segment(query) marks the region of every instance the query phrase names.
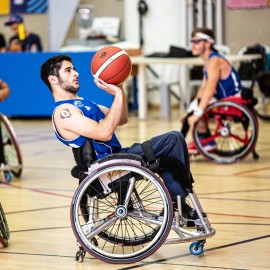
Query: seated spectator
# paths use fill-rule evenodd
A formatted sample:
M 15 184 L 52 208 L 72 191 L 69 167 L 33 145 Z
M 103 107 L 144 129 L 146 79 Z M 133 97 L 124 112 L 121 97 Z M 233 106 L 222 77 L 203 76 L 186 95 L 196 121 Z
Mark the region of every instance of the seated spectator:
M 18 37 L 12 37 L 9 42 L 9 44 L 8 51 L 11 52 L 21 52 L 23 51 L 23 47 L 22 43 L 19 39 Z
M 5 52 L 6 50 L 6 41 L 4 35 L 0 33 L 0 52 Z
M 4 101 L 10 94 L 10 89 L 8 84 L 0 78 L 0 101 Z
M 22 47 L 22 51 L 27 52 L 33 52 L 42 51 L 42 46 L 40 37 L 37 34 L 26 31 L 23 24 L 23 17 L 19 15 L 11 15 L 8 20 L 9 21 L 5 22 L 5 26 L 9 26 L 14 33 L 14 35 L 10 38 L 9 43 L 9 49 L 11 46 L 11 42 L 17 39 L 21 41 Z

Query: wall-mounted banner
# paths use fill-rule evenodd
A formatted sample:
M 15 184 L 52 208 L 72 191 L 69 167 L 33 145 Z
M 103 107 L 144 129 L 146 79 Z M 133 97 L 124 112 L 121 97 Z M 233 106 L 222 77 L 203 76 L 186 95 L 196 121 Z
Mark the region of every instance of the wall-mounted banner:
M 0 15 L 8 15 L 10 11 L 10 0 L 1 0 L 0 3 Z
M 45 13 L 47 10 L 48 4 L 48 0 L 9 0 L 10 2 L 10 13 L 14 14 L 19 13 Z M 1 0 L 2 3 L 3 0 Z
M 269 0 L 227 0 L 227 7 L 230 9 L 247 9 L 264 8 L 268 8 L 269 6 Z

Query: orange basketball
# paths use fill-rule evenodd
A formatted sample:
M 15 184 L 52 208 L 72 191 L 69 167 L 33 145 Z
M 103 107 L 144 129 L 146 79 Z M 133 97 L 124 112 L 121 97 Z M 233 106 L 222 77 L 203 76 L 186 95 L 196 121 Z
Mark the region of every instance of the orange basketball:
M 91 62 L 91 72 L 95 79 L 99 78 L 110 84 L 119 85 L 126 81 L 131 73 L 132 67 L 130 58 L 126 52 L 120 48 L 115 46 L 107 46 L 97 51 L 93 58 Z

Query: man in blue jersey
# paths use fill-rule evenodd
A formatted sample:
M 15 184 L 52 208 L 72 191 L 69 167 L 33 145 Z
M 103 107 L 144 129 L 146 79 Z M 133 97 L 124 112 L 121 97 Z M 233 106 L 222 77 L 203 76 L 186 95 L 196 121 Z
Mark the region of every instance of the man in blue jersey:
M 123 151 L 144 156 L 145 154 L 141 143 L 136 143 L 131 146 L 123 149 L 115 134 L 116 128 L 128 122 L 128 113 L 126 96 L 122 86 L 117 86 L 106 83 L 99 79 L 94 81 L 98 87 L 114 97 L 112 104 L 110 108 L 105 107 L 84 99 L 78 96 L 79 84 L 78 73 L 75 69 L 72 63 L 72 59 L 66 55 L 59 55 L 49 59 L 41 66 L 41 77 L 52 93 L 55 100 L 55 108 L 52 117 L 53 126 L 57 137 L 61 142 L 70 147 L 77 148 L 83 145 L 86 140 L 90 140 L 92 144 L 98 159 L 106 155 Z M 173 131 L 151 138 L 150 144 L 156 158 L 171 158 L 181 164 L 187 180 L 192 182 L 192 177 L 190 173 L 190 168 L 189 157 L 186 143 L 181 133 L 177 131 Z M 197 212 L 186 203 L 187 190 L 183 186 L 181 177 L 172 170 L 164 168 L 161 173 L 164 182 L 170 193 L 173 202 L 177 203 L 177 195 L 181 195 L 183 215 L 188 219 L 197 219 Z
M 191 43 L 192 45 L 192 53 L 194 56 L 198 56 L 204 61 L 204 76 L 200 87 L 194 99 L 191 103 L 187 111 L 187 114 L 182 117 L 183 126 L 182 131 L 184 138 L 188 130 L 187 125 L 192 129 L 194 125 L 199 119 L 208 105 L 210 103 L 223 98 L 240 94 L 241 88 L 241 83 L 239 75 L 230 62 L 227 61 L 223 55 L 219 54 L 214 48 L 215 37 L 214 33 L 211 29 L 203 28 L 197 28 L 192 33 Z

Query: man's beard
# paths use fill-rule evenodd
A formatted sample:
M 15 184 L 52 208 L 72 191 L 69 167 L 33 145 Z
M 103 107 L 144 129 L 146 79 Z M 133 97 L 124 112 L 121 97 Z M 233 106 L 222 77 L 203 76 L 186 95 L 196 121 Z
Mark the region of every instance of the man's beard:
M 67 82 L 62 81 L 60 77 L 59 83 L 62 88 L 66 91 L 72 93 L 77 93 L 79 89 L 79 85 L 78 87 L 74 87 L 72 86 Z

